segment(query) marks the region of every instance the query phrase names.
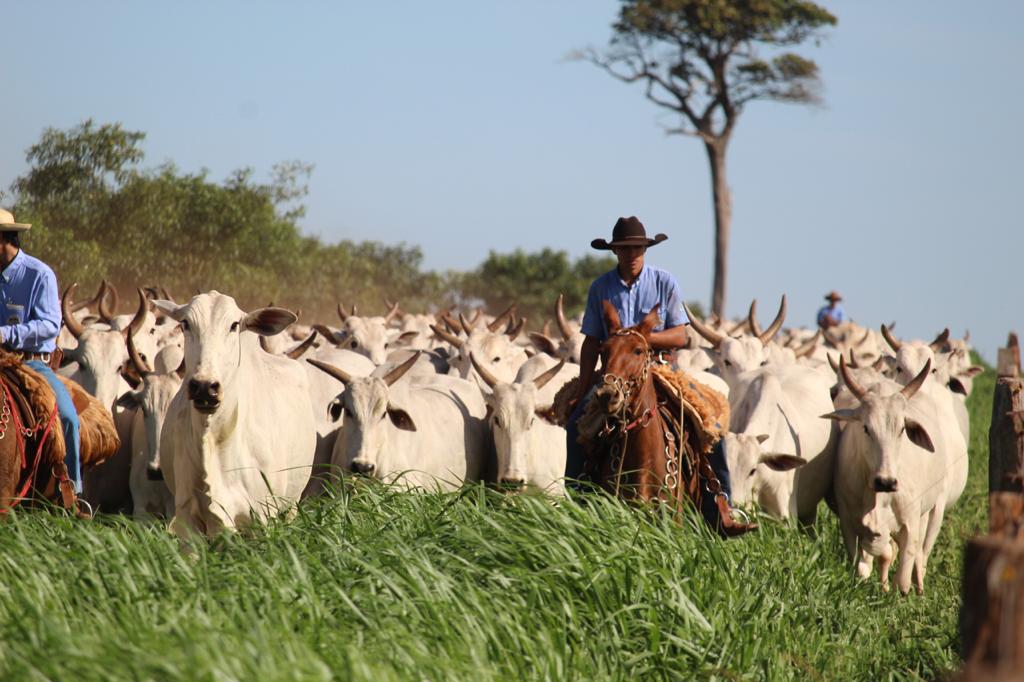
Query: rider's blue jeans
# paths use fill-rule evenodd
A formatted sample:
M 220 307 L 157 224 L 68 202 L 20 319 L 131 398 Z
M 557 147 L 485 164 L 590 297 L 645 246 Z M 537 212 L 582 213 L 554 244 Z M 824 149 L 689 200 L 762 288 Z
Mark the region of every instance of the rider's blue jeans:
M 48 365 L 38 360 L 30 360 L 25 363 L 45 378 L 55 393 L 59 417 L 66 443 L 66 456 L 65 460 L 69 476 L 73 482 L 77 493 L 82 493 L 82 483 L 80 449 L 80 425 L 77 412 L 70 395 L 66 388 Z

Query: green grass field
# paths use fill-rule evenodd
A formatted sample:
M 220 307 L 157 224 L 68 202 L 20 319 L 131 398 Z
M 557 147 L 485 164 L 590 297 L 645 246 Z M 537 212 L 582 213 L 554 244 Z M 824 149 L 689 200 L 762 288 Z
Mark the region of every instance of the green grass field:
M 836 518 L 824 508 L 813 534 L 768 521 L 760 532 L 736 541 L 720 542 L 695 517 L 678 524 L 667 517 L 594 496 L 584 504 L 553 505 L 537 499 L 507 499 L 477 486 L 449 495 L 401 494 L 369 485 L 303 506 L 294 523 L 273 523 L 246 536 L 223 537 L 185 558 L 162 526 L 110 517 L 87 523 L 48 513 L 22 513 L 0 527 L 0 680 L 186 679 L 191 680 L 311 679 L 758 679 L 831 680 L 934 679 L 956 669 L 961 556 L 964 540 L 985 527 L 987 490 L 987 435 L 994 378 L 990 370 L 977 378 L 971 401 L 971 476 L 966 493 L 947 517 L 931 563 L 924 596 L 883 594 L 876 581 L 858 582 L 844 560 Z

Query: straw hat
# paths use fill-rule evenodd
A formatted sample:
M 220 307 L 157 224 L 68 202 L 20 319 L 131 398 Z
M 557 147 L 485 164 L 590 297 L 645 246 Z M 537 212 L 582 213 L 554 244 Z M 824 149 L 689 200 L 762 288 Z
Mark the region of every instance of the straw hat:
M 18 223 L 16 222 L 12 213 L 4 209 L 0 209 L 0 231 L 15 231 L 17 232 L 26 231 L 31 228 L 31 224 Z

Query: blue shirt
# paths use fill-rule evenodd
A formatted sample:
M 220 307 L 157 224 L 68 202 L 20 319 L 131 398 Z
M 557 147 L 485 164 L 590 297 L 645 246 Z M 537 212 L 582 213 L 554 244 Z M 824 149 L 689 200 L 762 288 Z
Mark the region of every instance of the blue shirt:
M 659 315 L 661 319 L 653 332 L 689 323 L 683 305 L 683 298 L 677 281 L 671 274 L 664 270 L 646 264 L 636 281 L 629 287 L 623 282 L 616 268 L 595 279 L 590 288 L 582 325 L 582 333 L 603 342 L 608 338 L 608 334 L 602 301 L 609 300 L 617 311 L 624 329 L 639 324 L 655 305 L 660 303 Z
M 830 316 L 836 324 L 842 323 L 846 321 L 846 315 L 841 305 L 837 303 L 833 308 L 828 305 L 823 307 L 818 311 L 817 318 L 817 322 L 820 327 L 823 324 L 826 316 Z
M 15 258 L 0 274 L 0 337 L 9 348 L 28 352 L 45 353 L 54 351 L 62 319 L 56 277 L 51 268 L 41 261 L 20 250 Z

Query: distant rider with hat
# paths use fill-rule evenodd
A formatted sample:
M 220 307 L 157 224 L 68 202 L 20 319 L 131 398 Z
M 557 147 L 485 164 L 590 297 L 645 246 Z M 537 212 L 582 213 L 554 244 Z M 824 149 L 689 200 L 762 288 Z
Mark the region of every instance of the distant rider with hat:
M 56 350 L 56 341 L 62 321 L 56 276 L 51 268 L 40 260 L 29 255 L 21 249 L 20 236 L 31 228 L 30 224 L 16 222 L 12 213 L 0 208 L 0 316 L 0 339 L 5 349 L 20 355 L 25 364 L 44 377 L 55 393 L 59 416 L 66 444 L 66 463 L 68 475 L 74 485 L 76 494 L 82 492 L 80 454 L 79 421 L 77 411 L 66 388 L 49 366 L 51 355 Z
M 654 238 L 648 238 L 643 224 L 635 217 L 620 218 L 614 225 L 611 242 L 597 238 L 590 243 L 595 250 L 612 250 L 619 262 L 616 268 L 600 276 L 591 284 L 581 330 L 585 337 L 580 358 L 580 379 L 572 413 L 567 424 L 567 459 L 566 478 L 571 481 L 580 479 L 584 471 L 585 456 L 577 440 L 578 432 L 576 424 L 584 409 L 585 398 L 595 382 L 595 373 L 601 346 L 609 335 L 603 311 L 603 301 L 609 301 L 617 311 L 623 328 L 638 325 L 656 304 L 660 304 L 659 323 L 651 333 L 650 344 L 652 350 L 675 350 L 683 347 L 687 340 L 689 321 L 684 309 L 682 293 L 675 277 L 665 270 L 645 264 L 645 254 L 648 248 L 667 240 L 667 235 L 658 233 Z M 714 499 L 701 510 L 713 527 L 719 525 L 729 535 L 739 534 L 752 528 L 733 519 L 730 514 L 719 514 Z M 731 493 L 728 469 L 720 441 L 708 459 L 727 496 Z
M 843 298 L 834 290 L 824 297 L 830 303 L 820 308 L 817 314 L 817 325 L 823 329 L 828 329 L 839 325 L 847 321 L 845 312 L 839 303 Z

